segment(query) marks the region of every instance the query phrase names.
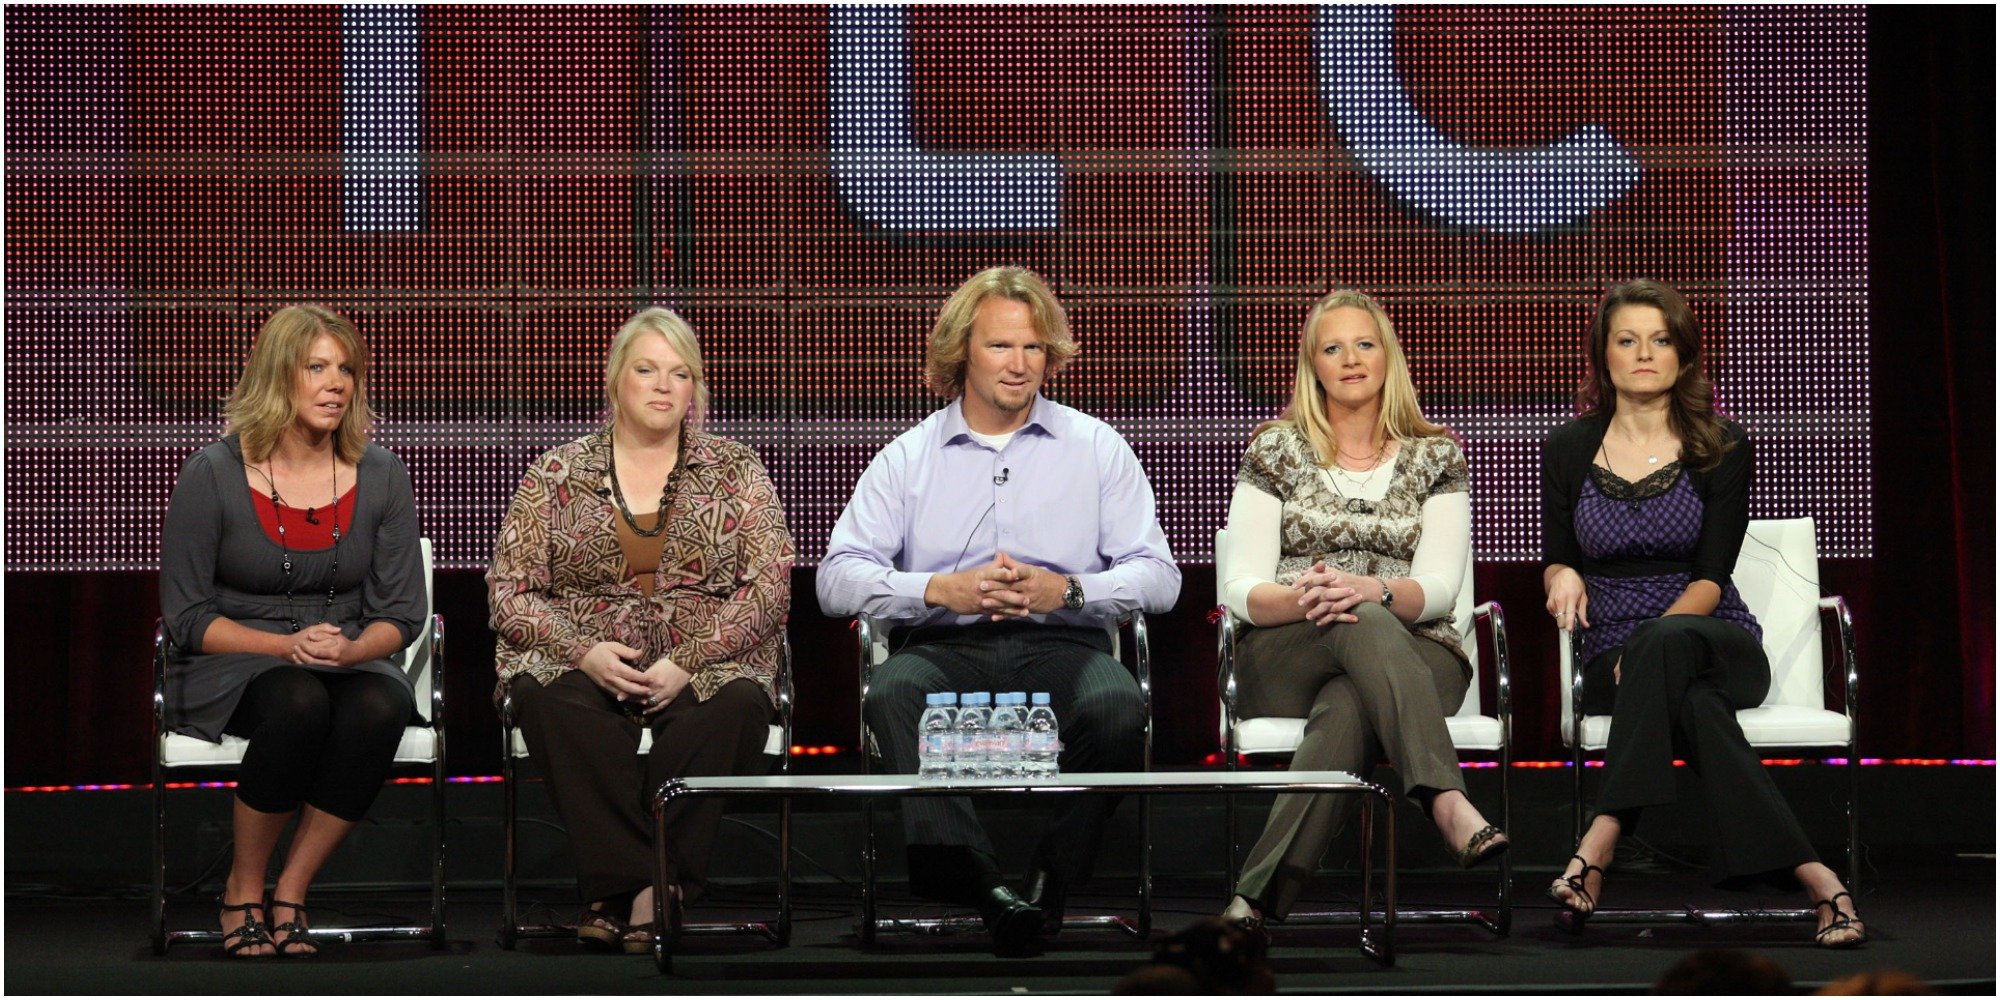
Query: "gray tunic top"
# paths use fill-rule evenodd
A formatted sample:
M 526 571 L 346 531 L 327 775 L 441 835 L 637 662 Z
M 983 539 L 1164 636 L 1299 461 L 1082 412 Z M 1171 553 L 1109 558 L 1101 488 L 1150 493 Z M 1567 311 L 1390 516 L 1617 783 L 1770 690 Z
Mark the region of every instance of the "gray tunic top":
M 293 617 L 303 625 L 325 620 L 337 624 L 353 640 L 371 623 L 385 620 L 400 629 L 405 647 L 420 634 L 426 601 L 413 496 L 407 470 L 396 456 L 379 446 L 368 445 L 358 465 L 353 519 L 334 548 L 292 551 L 292 600 L 288 603 L 282 548 L 264 532 L 253 506 L 238 437 L 231 435 L 188 458 L 177 480 L 162 536 L 161 603 L 164 626 L 176 653 L 166 668 L 166 720 L 171 730 L 217 743 L 248 682 L 286 660 L 258 653 L 203 654 L 200 644 L 207 627 L 219 616 L 260 631 L 288 635 Z M 343 668 L 307 668 L 329 673 L 364 671 L 410 680 L 394 662 L 383 658 Z M 326 606 L 329 581 L 336 592 L 330 609 Z

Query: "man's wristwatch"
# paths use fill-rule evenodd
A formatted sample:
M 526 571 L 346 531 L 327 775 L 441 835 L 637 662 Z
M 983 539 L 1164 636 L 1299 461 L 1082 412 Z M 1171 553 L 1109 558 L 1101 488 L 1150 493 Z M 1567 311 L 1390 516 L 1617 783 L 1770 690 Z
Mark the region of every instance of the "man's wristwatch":
M 1066 609 L 1072 611 L 1081 611 L 1084 606 L 1084 592 L 1079 580 L 1074 576 L 1065 576 L 1066 586 L 1063 597 L 1063 604 Z

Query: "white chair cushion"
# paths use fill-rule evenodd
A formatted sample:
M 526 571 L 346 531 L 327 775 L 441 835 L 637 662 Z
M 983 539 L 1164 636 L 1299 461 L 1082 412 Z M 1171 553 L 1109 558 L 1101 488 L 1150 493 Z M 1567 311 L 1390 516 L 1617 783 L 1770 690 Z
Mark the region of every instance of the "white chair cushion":
M 212 744 L 194 737 L 178 734 L 168 734 L 162 739 L 161 758 L 164 767 L 227 766 L 240 766 L 249 740 L 226 734 L 220 744 Z M 397 764 L 427 764 L 435 762 L 437 754 L 437 740 L 433 730 L 427 727 L 410 726 L 405 728 L 394 757 Z
M 1262 717 L 1240 720 L 1236 728 L 1237 748 L 1239 753 L 1252 755 L 1293 753 L 1302 740 L 1305 720 L 1279 717 Z M 1502 727 L 1497 719 L 1483 716 L 1454 716 L 1445 720 L 1456 750 L 1498 750 L 1501 746 Z
M 1768 705 L 1737 712 L 1737 719 L 1749 743 L 1759 748 L 1847 746 L 1850 725 L 1846 716 L 1838 712 L 1795 706 Z M 1608 714 L 1584 717 L 1584 749 L 1601 750 L 1606 744 L 1611 718 Z M 1571 741 L 1566 725 L 1562 734 L 1565 746 Z
M 783 726 L 774 724 L 770 726 L 766 744 L 763 752 L 770 756 L 783 756 L 788 750 L 785 743 Z M 520 730 L 516 728 L 513 732 L 511 744 L 512 754 L 515 758 L 527 758 L 529 754 L 524 738 Z M 651 746 L 651 732 L 649 728 L 641 731 L 638 753 L 642 755 L 649 753 Z

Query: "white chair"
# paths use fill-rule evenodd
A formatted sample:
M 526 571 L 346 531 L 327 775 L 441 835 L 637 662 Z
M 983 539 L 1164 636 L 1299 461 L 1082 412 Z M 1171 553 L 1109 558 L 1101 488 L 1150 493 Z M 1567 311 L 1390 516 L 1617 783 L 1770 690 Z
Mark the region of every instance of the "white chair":
M 1501 799 L 1498 826 L 1510 830 L 1510 807 L 1512 704 L 1508 639 L 1503 610 L 1497 602 L 1473 603 L 1474 577 L 1469 549 L 1453 614 L 1474 676 L 1458 712 L 1445 720 L 1456 750 L 1497 753 Z M 1239 718 L 1234 646 L 1239 629 L 1247 626 L 1232 615 L 1222 594 L 1225 582 L 1218 558 L 1217 595 L 1219 685 L 1222 704 L 1219 735 L 1225 766 L 1237 770 L 1240 757 L 1289 757 L 1303 740 L 1305 719 L 1273 717 Z M 1475 922 L 1504 937 L 1511 929 L 1511 852 L 1499 857 L 1494 912 L 1482 910 L 1399 908 L 1397 919 L 1413 922 Z M 1494 651 L 1496 696 L 1491 715 L 1486 714 L 1480 683 L 1483 669 L 1475 623 L 1487 621 Z M 1235 799 L 1233 795 L 1226 800 L 1228 867 L 1232 888 L 1239 872 Z M 1359 922 L 1359 913 L 1295 912 L 1285 922 L 1295 924 Z M 1227 529 L 1217 531 L 1215 552 L 1225 552 Z
M 859 935 L 864 943 L 872 943 L 878 932 L 969 930 L 982 926 L 977 916 L 879 920 L 876 915 L 875 870 L 877 856 L 873 813 L 876 802 L 871 796 L 864 806 L 863 897 Z M 1113 915 L 1064 915 L 1063 928 L 1114 927 L 1146 940 L 1151 933 L 1151 799 L 1140 796 L 1140 822 L 1138 908 L 1136 919 Z M 890 657 L 889 635 L 894 622 L 863 615 L 855 619 L 860 665 L 859 711 L 861 744 L 866 768 L 872 773 L 878 755 L 877 744 L 866 720 L 866 702 L 874 670 Z M 1144 716 L 1143 767 L 1150 773 L 1153 756 L 1153 719 L 1148 628 L 1145 614 L 1135 611 L 1109 628 L 1113 657 L 1123 661 L 1122 631 L 1130 628 L 1134 673 L 1142 698 Z
M 1857 656 L 1851 617 L 1844 599 L 1820 594 L 1815 522 L 1810 518 L 1751 521 L 1731 577 L 1746 604 L 1764 630 L 1763 645 L 1773 672 L 1770 689 L 1762 706 L 1738 711 L 1737 719 L 1749 743 L 1756 748 L 1841 748 L 1847 757 L 1847 877 L 1851 889 L 1858 877 L 1857 754 L 1855 714 L 1858 698 Z M 1604 749 L 1612 717 L 1583 713 L 1583 673 L 1574 669 L 1581 639 L 1575 632 L 1559 645 L 1559 679 L 1570 692 L 1570 718 L 1561 735 L 1572 751 L 1573 799 L 1573 842 L 1581 839 L 1584 826 L 1584 752 Z M 1814 910 L 1718 910 L 1610 911 L 1599 909 L 1590 920 L 1626 920 L 1636 922 L 1683 919 L 1817 919 Z M 1830 614 L 1836 625 L 1846 686 L 1843 711 L 1825 707 L 1822 619 Z
M 519 916 L 517 864 L 518 792 L 520 762 L 530 759 L 527 744 L 515 720 L 511 691 L 504 694 L 500 705 L 503 777 L 503 921 L 497 940 L 503 949 L 512 950 L 519 939 L 573 936 L 576 926 L 551 924 L 522 925 Z M 779 860 L 778 914 L 775 922 L 696 922 L 683 925 L 679 933 L 700 935 L 746 933 L 761 935 L 780 945 L 789 945 L 792 926 L 790 834 L 791 800 L 785 797 L 779 804 Z M 780 773 L 789 773 L 793 718 L 793 692 L 790 644 L 781 632 L 781 658 L 776 684 L 778 694 L 777 721 L 770 725 L 764 754 L 775 759 Z M 653 737 L 649 728 L 642 730 L 637 754 L 649 754 Z
M 432 874 L 430 919 L 427 925 L 344 927 L 317 924 L 310 929 L 312 938 L 354 941 L 422 939 L 441 949 L 446 945 L 444 906 L 444 870 L 445 716 L 441 673 L 444 662 L 443 621 L 434 611 L 431 542 L 426 538 L 420 541 L 428 630 L 398 655 L 414 687 L 416 711 L 423 721 L 406 727 L 393 760 L 397 769 L 427 769 L 431 786 Z M 175 943 L 221 943 L 221 930 L 167 930 L 165 917 L 165 796 L 168 776 L 240 767 L 249 740 L 227 734 L 219 745 L 165 730 L 165 676 L 173 651 L 163 628 L 156 627 L 154 656 L 153 829 L 152 946 L 155 954 L 164 954 Z

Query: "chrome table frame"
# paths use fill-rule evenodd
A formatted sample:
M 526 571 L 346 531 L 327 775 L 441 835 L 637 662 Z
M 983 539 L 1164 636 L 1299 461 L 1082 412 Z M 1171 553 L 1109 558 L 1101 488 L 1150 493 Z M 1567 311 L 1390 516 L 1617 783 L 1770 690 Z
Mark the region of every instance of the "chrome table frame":
M 788 801 L 802 795 L 861 798 L 869 808 L 879 799 L 909 796 L 1120 794 L 1222 794 L 1246 792 L 1361 794 L 1361 861 L 1360 951 L 1383 966 L 1393 965 L 1396 898 L 1395 813 L 1388 789 L 1340 771 L 1298 771 L 1281 773 L 1141 772 L 1062 775 L 1054 781 L 1033 783 L 996 779 L 923 782 L 911 775 L 782 776 L 729 776 L 678 778 L 668 781 L 654 794 L 655 906 L 654 960 L 660 972 L 671 970 L 673 950 L 682 931 L 679 901 L 661 887 L 671 884 L 672 863 L 665 838 L 660 835 L 667 806 L 678 798 L 703 795 L 773 797 Z M 1379 932 L 1367 916 L 1373 913 L 1373 816 L 1377 799 L 1383 816 L 1384 888 Z M 782 830 L 780 849 L 781 880 L 789 879 L 791 860 L 790 830 Z M 863 927 L 873 926 L 874 913 L 863 912 Z M 872 898 L 864 901 L 865 909 L 872 911 Z

